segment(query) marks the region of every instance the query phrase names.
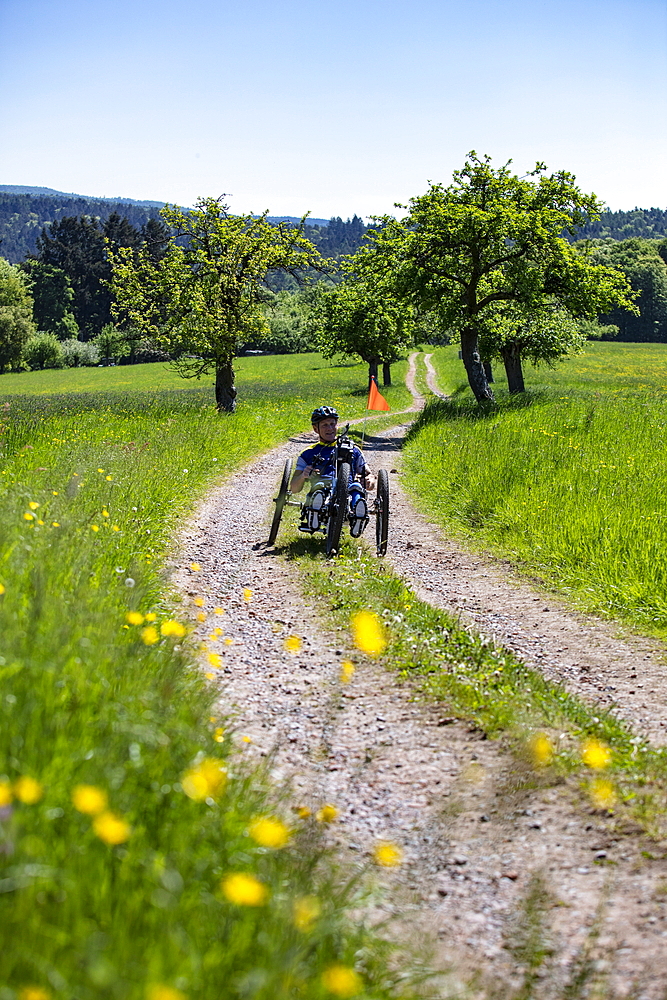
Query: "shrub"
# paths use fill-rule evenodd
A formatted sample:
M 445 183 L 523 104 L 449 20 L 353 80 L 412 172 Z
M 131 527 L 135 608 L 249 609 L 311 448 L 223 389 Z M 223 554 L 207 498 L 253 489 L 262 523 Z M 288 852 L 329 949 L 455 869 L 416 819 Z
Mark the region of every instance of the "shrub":
M 75 339 L 71 339 L 62 343 L 61 347 L 63 362 L 66 367 L 95 366 L 98 364 L 100 355 L 97 347 L 93 343 L 87 342 L 82 342 Z
M 23 351 L 23 359 L 31 370 L 42 370 L 48 368 L 58 368 L 63 366 L 62 346 L 55 335 L 51 333 L 39 332 L 28 339 Z

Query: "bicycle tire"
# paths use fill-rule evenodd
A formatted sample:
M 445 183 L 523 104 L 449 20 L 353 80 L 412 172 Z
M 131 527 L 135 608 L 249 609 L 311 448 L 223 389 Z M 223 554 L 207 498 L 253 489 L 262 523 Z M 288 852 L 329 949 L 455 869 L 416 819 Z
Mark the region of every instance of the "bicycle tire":
M 330 502 L 331 506 L 326 539 L 326 552 L 327 558 L 335 555 L 339 552 L 341 532 L 347 511 L 348 499 L 348 490 L 351 474 L 351 469 L 349 463 L 342 463 L 339 469 L 333 494 Z
M 267 545 L 273 545 L 276 539 L 281 521 L 282 516 L 289 492 L 289 486 L 292 474 L 292 469 L 293 463 L 292 459 L 287 459 L 284 468 L 278 495 L 274 500 L 275 508 Z
M 381 468 L 378 473 L 376 508 L 376 543 L 378 556 L 384 556 L 387 550 L 388 536 L 389 506 L 389 483 L 387 471 Z

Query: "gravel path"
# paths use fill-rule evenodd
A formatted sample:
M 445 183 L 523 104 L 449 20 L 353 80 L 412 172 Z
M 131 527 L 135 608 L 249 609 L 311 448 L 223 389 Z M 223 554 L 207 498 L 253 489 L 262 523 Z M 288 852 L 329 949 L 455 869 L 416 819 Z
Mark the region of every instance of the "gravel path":
M 224 658 L 220 670 L 204 667 L 219 688 L 220 712 L 233 713 L 241 752 L 271 759 L 276 777 L 292 782 L 295 802 L 317 807 L 330 801 L 341 813 L 330 831 L 345 858 L 366 862 L 376 842 L 385 838 L 403 846 L 406 863 L 399 869 L 378 870 L 377 918 L 395 917 L 395 933 L 418 950 L 430 939 L 439 968 L 449 961 L 452 971 L 433 984 L 433 997 L 447 997 L 474 973 L 490 986 L 517 979 L 517 965 L 510 948 L 516 939 L 514 914 L 534 872 L 542 873 L 548 887 L 547 920 L 554 949 L 555 979 L 567 977 L 602 905 L 602 928 L 593 958 L 621 996 L 636 986 L 636 1000 L 658 1000 L 667 990 L 667 917 L 662 886 L 667 884 L 665 852 L 619 821 L 590 812 L 574 786 L 536 787 L 499 741 L 489 741 L 468 725 L 450 720 L 442 706 L 425 702 L 414 689 L 374 663 L 359 662 L 351 684 L 340 683 L 340 662 L 349 652 L 345 632 L 326 630 L 301 595 L 295 568 L 262 545 L 268 531 L 269 507 L 285 458 L 297 454 L 311 438 L 303 435 L 252 463 L 209 496 L 180 536 L 171 576 L 195 618 L 194 598 L 203 598 L 206 621 L 198 623 L 197 635 Z M 456 549 L 412 507 L 392 474 L 390 558 L 396 569 L 416 584 L 420 595 L 438 605 L 457 608 L 482 630 L 529 654 L 530 661 L 588 694 L 604 698 L 582 666 L 618 678 L 619 663 L 632 654 L 596 652 L 594 641 L 616 643 L 599 622 L 589 627 L 535 592 L 518 588 L 500 568 Z M 370 440 L 371 464 L 396 469 L 403 430 L 395 428 Z M 304 640 L 299 652 L 287 653 L 283 642 L 291 634 Z M 553 643 L 557 631 L 568 654 L 559 656 Z M 223 628 L 224 636 L 209 638 L 215 625 Z

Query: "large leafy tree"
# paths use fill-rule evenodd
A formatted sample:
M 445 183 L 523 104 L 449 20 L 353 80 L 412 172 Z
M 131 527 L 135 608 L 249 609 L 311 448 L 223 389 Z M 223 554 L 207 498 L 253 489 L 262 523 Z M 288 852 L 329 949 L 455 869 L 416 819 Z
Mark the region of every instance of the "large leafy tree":
M 513 303 L 526 310 L 538 310 L 551 301 L 575 316 L 592 317 L 617 305 L 631 307 L 632 291 L 622 273 L 595 262 L 585 248 L 576 248 L 565 238 L 591 218 L 597 218 L 601 206 L 595 196 L 581 193 L 572 174 L 562 171 L 547 177 L 543 163 L 523 178 L 511 172 L 508 164 L 494 169 L 489 157 L 480 158 L 472 151 L 462 169 L 454 173 L 452 185 L 431 184 L 426 194 L 410 199 L 407 215 L 401 221 L 388 216 L 378 220 L 378 228 L 367 236 L 367 246 L 356 255 L 365 273 L 393 281 L 397 294 L 439 313 L 443 326 L 460 332 L 462 356 L 472 391 L 478 401 L 493 399 L 480 355 L 479 344 L 487 313 L 499 303 Z
M 52 333 L 62 340 L 76 338 L 79 331 L 72 310 L 74 291 L 67 275 L 62 269 L 44 263 L 33 258 L 29 258 L 20 265 L 28 277 L 30 291 L 34 301 L 33 310 L 33 318 L 39 330 Z
M 233 361 L 238 344 L 253 339 L 268 329 L 261 302 L 261 292 L 268 275 L 279 269 L 298 276 L 307 268 L 323 270 L 325 261 L 303 234 L 302 227 L 269 224 L 265 214 L 259 217 L 230 215 L 221 198 L 201 198 L 190 212 L 168 205 L 160 213 L 172 232 L 162 259 L 154 259 L 146 250 L 119 249 L 110 251 L 113 267 L 114 314 L 119 321 L 138 327 L 169 352 L 177 369 L 183 377 L 197 377 L 214 371 L 216 403 L 219 410 L 234 411 L 236 395 Z
M 29 293 L 25 276 L 18 268 L 13 266 L 4 258 L 0 258 L 0 374 L 19 365 L 23 349 L 27 341 L 36 331 L 32 318 L 32 299 Z
M 656 341 L 667 342 L 667 264 L 665 260 L 667 241 L 661 241 L 635 238 L 622 241 L 608 239 L 591 242 L 591 252 L 596 262 L 622 270 L 637 294 L 637 309 L 630 311 L 619 307 L 610 311 L 603 317 L 603 322 L 615 324 L 619 329 L 618 338 L 623 341 L 643 342 Z

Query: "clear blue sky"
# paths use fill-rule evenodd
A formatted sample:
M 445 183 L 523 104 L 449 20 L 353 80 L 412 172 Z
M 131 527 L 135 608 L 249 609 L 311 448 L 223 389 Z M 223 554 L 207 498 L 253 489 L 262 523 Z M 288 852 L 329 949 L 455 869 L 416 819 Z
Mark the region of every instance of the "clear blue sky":
M 192 204 L 198 195 L 230 194 L 231 210 L 317 216 L 384 213 L 426 188 L 428 180 L 447 182 L 470 149 L 490 154 L 497 164 L 511 158 L 520 174 L 542 159 L 550 169 L 571 169 L 585 191 L 594 191 L 613 208 L 667 207 L 667 4 L 662 0 L 344 0 L 335 3 L 307 0 L 0 0 L 0 183 L 45 186 L 89 195 L 124 196 Z

